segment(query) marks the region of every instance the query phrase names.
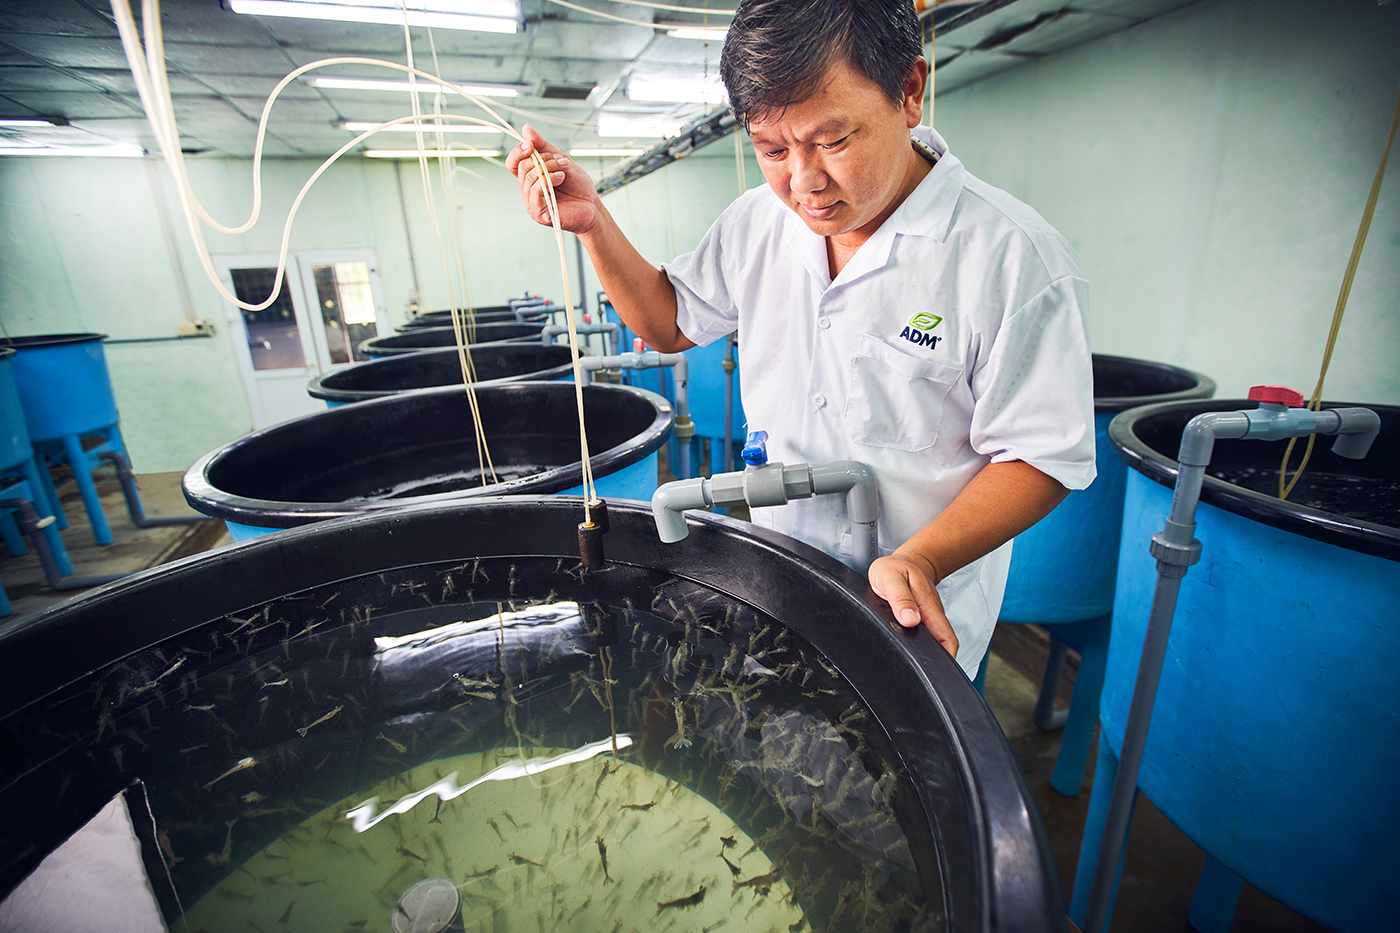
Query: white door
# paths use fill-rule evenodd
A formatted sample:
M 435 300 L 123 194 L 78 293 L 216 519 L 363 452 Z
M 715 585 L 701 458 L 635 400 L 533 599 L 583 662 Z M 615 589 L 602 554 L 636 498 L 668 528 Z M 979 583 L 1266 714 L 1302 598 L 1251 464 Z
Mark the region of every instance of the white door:
M 263 311 L 244 311 L 226 300 L 225 308 L 256 430 L 325 409 L 325 403 L 307 394 L 306 385 L 316 376 L 366 358 L 356 350 L 360 341 L 387 332 L 388 321 L 374 253 L 370 250 L 345 250 L 288 255 L 288 269 L 276 301 Z M 270 294 L 276 273 L 277 254 L 213 257 L 224 285 L 244 303 L 261 303 Z

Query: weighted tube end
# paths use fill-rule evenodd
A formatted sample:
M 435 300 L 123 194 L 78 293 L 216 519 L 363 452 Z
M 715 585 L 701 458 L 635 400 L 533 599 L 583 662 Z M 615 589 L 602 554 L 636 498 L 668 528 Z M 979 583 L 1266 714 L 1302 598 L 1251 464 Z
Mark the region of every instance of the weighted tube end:
M 593 523 L 599 526 L 602 534 L 607 534 L 610 530 L 610 524 L 608 516 L 607 505 L 606 500 L 599 497 L 595 497 L 588 502 L 590 512 Z
M 603 528 L 595 522 L 585 522 L 578 525 L 578 536 L 581 562 L 585 569 L 592 570 L 601 570 L 604 564 L 603 535 Z

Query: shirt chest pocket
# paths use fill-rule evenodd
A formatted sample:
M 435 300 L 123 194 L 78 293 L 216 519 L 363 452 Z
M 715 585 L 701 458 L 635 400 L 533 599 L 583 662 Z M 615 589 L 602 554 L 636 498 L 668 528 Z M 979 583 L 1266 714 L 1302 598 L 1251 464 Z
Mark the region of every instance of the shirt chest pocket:
M 847 428 L 856 444 L 915 452 L 933 446 L 938 438 L 946 398 L 953 386 L 962 379 L 963 373 L 960 368 L 936 360 L 920 358 L 890 346 L 873 335 L 865 334 L 861 338 L 851 363 L 850 382 L 844 416 Z

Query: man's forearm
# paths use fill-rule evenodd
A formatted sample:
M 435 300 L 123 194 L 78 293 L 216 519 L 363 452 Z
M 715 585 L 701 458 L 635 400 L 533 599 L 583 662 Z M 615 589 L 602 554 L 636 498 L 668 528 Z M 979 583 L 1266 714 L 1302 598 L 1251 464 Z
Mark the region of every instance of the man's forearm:
M 599 205 L 599 219 L 592 229 L 580 237 L 606 294 L 629 328 L 645 340 L 650 347 L 665 352 L 679 352 L 695 346 L 677 327 L 677 301 L 674 287 L 665 273 L 645 260 L 625 236 L 609 213 Z
M 990 552 L 1037 522 L 1051 511 L 1069 493 L 1060 483 L 1022 460 L 988 464 L 983 468 L 942 513 L 897 549 L 895 555 L 925 560 L 933 570 L 935 583 Z

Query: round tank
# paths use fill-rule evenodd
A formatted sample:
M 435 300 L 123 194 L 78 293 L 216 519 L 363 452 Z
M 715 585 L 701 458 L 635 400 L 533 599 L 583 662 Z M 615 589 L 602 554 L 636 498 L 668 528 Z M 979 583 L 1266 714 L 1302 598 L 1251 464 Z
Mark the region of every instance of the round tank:
M 476 398 L 497 480 L 485 482 L 475 439 L 470 399 L 461 386 L 422 390 L 330 409 L 256 432 L 205 455 L 191 467 L 182 480 L 186 499 L 194 509 L 225 521 L 236 540 L 325 519 L 423 502 L 442 503 L 465 497 L 583 492 L 575 385 L 568 383 L 521 382 L 476 390 Z M 626 386 L 594 385 L 584 388 L 585 419 L 597 491 L 605 498 L 649 499 L 657 484 L 657 452 L 671 431 L 675 411 L 663 397 Z
M 17 350 L 12 366 L 24 410 L 30 440 L 35 441 L 58 440 L 66 436 L 77 436 L 115 424 L 119 417 L 102 344 L 106 335 L 93 333 L 26 336 L 0 339 L 0 346 Z
M 1051 514 L 1015 539 L 1010 570 L 1000 616 L 1005 621 L 1043 624 L 1082 621 L 1105 615 L 1112 610 L 1127 469 L 1108 440 L 1108 424 L 1119 412 L 1149 403 L 1211 398 L 1216 383 L 1200 373 L 1158 362 L 1097 354 L 1092 357 L 1094 394 L 1097 479 L 1086 489 L 1071 492 Z
M 1169 819 L 1220 864 L 1271 896 L 1330 928 L 1346 930 L 1392 929 L 1400 901 L 1393 831 L 1400 814 L 1393 783 L 1400 770 L 1400 696 L 1393 664 L 1400 655 L 1400 629 L 1394 624 L 1400 600 L 1400 406 L 1369 405 L 1382 417 L 1381 435 L 1364 460 L 1350 460 L 1331 453 L 1331 438 L 1318 437 L 1305 474 L 1286 502 L 1275 497 L 1283 444 L 1246 440 L 1217 440 L 1195 520 L 1203 555 L 1182 581 L 1138 786 Z M 1188 420 L 1201 412 L 1253 409 L 1244 399 L 1147 406 L 1121 414 L 1111 425 L 1110 438 L 1129 466 L 1113 633 L 1101 708 L 1102 731 L 1114 756 L 1121 746 L 1156 579 L 1148 545 L 1168 514 L 1181 435 Z M 1291 461 L 1296 470 L 1305 442 L 1300 441 Z
M 529 321 L 543 321 L 548 315 L 548 311 L 528 309 L 520 317 L 509 306 L 493 306 L 474 309 L 471 317 L 478 323 Z M 400 333 L 421 328 L 452 326 L 451 310 L 440 310 L 421 313 L 395 329 Z
M 448 326 L 419 328 L 387 336 L 372 338 L 361 343 L 360 350 L 372 358 L 415 352 L 422 350 L 457 346 L 455 329 Z M 543 321 L 535 322 L 499 322 L 478 324 L 465 334 L 471 346 L 504 342 L 540 341 L 541 332 L 545 325 Z
M 660 545 L 647 507 L 621 502 L 612 511 L 605 568 L 591 573 L 577 563 L 578 499 L 513 497 L 413 507 L 311 526 L 142 572 L 0 632 L 0 733 L 5 743 L 0 892 L 10 892 L 52 850 L 119 794 L 130 814 L 128 860 L 139 860 L 166 925 L 209 929 L 402 929 L 443 877 L 456 887 L 465 929 L 703 928 L 723 921 L 742 929 L 1066 930 L 1049 846 L 1029 792 L 997 724 L 956 664 L 926 633 L 905 631 L 865 599 L 866 580 L 833 559 L 774 533 L 711 515 L 691 517 L 686 541 Z M 93 879 L 80 859 L 71 880 L 115 900 L 114 882 Z
M 381 358 L 338 369 L 315 378 L 308 384 L 308 392 L 312 397 L 325 400 L 330 407 L 398 394 L 406 391 L 462 384 L 462 374 L 458 352 L 454 347 Z M 527 344 L 501 344 L 472 348 L 471 358 L 478 388 L 520 381 L 543 381 L 572 379 L 572 357 L 568 347 Z
M 13 348 L 0 347 L 0 470 L 8 470 L 29 460 L 34 454 L 29 440 L 23 411 L 13 373 L 12 360 L 16 353 Z

